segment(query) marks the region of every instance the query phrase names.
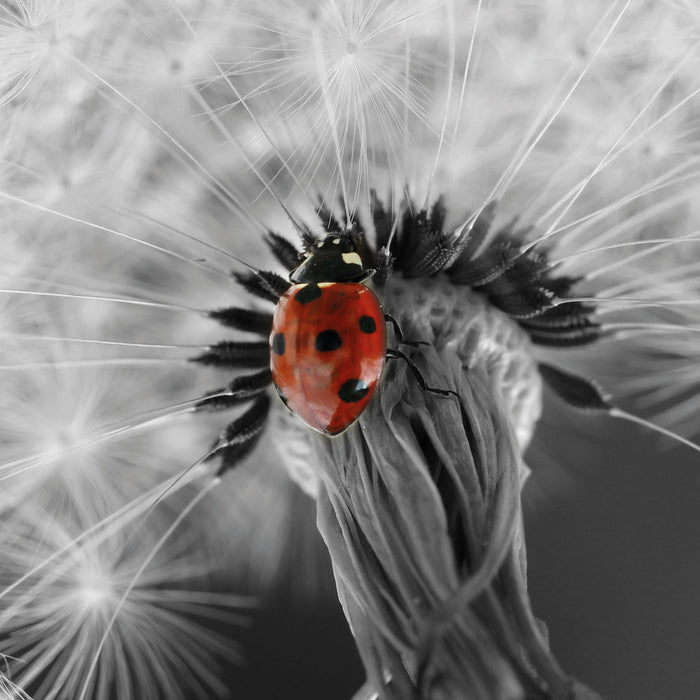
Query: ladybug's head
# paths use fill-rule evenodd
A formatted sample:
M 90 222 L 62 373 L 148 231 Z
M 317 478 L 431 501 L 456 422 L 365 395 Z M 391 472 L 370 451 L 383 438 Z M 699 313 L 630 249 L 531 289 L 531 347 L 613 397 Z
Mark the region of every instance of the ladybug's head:
M 367 278 L 368 272 L 364 267 L 362 260 L 350 235 L 342 233 L 331 233 L 305 253 L 306 257 L 299 266 L 292 271 L 289 277 L 290 281 L 296 284 L 330 282 L 354 282 L 361 281 Z

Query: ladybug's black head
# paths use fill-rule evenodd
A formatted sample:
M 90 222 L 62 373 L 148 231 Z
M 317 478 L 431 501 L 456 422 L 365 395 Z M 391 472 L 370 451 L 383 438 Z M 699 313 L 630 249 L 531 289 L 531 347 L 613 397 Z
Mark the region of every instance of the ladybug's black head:
M 295 284 L 329 282 L 350 282 L 361 281 L 367 278 L 368 273 L 365 269 L 361 258 L 350 236 L 342 233 L 330 233 L 313 248 L 306 253 L 306 257 L 301 264 L 290 273 L 289 280 Z

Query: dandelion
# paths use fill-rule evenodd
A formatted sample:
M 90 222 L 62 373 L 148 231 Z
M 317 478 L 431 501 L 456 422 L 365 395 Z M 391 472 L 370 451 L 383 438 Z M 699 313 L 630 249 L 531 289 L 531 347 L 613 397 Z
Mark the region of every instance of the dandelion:
M 613 2 L 569 8 L 557 4 L 346 0 L 225 4 L 204 0 L 140 3 L 42 2 L 0 7 L 3 251 L 0 299 L 2 400 L 4 562 L 0 635 L 11 681 L 38 698 L 162 697 L 227 695 L 210 662 L 235 647 L 193 622 L 231 600 L 186 589 L 212 567 L 261 593 L 291 576 L 283 562 L 315 503 L 318 527 L 330 554 L 337 591 L 368 678 L 358 697 L 596 698 L 559 663 L 528 599 L 521 491 L 529 473 L 523 454 L 557 453 L 537 431 L 541 415 L 564 426 L 566 410 L 582 409 L 661 433 L 693 450 L 697 385 L 697 129 L 697 12 L 691 3 Z M 268 341 L 273 303 L 287 286 L 285 271 L 299 263 L 293 236 L 301 234 L 302 255 L 326 234 L 351 237 L 364 267 L 376 269 L 373 286 L 407 343 L 389 326 L 392 353 L 374 397 L 348 430 L 333 439 L 310 432 L 271 394 Z M 317 578 L 314 542 L 306 542 L 298 579 L 309 589 Z
M 45 513 L 15 509 L 3 549 L 3 580 L 11 584 L 3 591 L 4 609 L 2 614 L 3 650 L 14 681 L 37 697 L 109 697 L 112 691 L 120 698 L 153 697 L 188 697 L 190 692 L 200 693 L 205 689 L 221 694 L 223 687 L 211 668 L 213 659 L 235 656 L 238 650 L 203 623 L 212 618 L 241 622 L 239 610 L 247 604 L 244 599 L 208 591 L 197 591 L 194 584 L 206 574 L 208 565 L 198 561 L 185 536 L 165 556 L 158 546 L 159 531 L 173 527 L 162 520 L 137 539 L 112 528 L 91 539 L 75 540 L 76 523 L 69 527 L 65 513 L 59 523 Z M 145 562 L 154 562 L 146 571 Z

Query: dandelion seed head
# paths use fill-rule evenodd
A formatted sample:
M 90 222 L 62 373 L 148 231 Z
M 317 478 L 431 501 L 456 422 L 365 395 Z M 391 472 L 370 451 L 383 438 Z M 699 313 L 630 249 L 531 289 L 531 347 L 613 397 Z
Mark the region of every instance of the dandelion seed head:
M 339 185 L 337 155 L 347 165 L 348 195 L 356 202 L 366 195 L 366 183 L 372 164 L 372 177 L 378 176 L 375 167 L 395 169 L 405 163 L 404 144 L 408 120 L 426 128 L 431 110 L 429 90 L 422 84 L 431 80 L 434 50 L 445 52 L 426 37 L 425 25 L 440 8 L 430 3 L 353 4 L 325 2 L 315 7 L 311 19 L 306 3 L 273 5 L 261 12 L 259 8 L 252 14 L 242 10 L 236 33 L 243 55 L 229 70 L 240 85 L 249 85 L 247 102 L 257 113 L 266 114 L 264 127 L 274 143 L 277 154 L 286 155 L 299 183 L 310 182 L 315 188 L 327 175 L 331 185 L 324 194 L 334 204 L 333 188 Z M 246 138 L 246 148 L 264 147 L 277 160 L 259 129 L 251 130 L 259 135 L 251 142 Z M 253 87 L 262 75 L 263 89 Z M 286 169 L 281 167 L 278 177 L 287 178 Z M 411 71 L 407 71 L 407 52 L 411 57 Z M 262 48 L 251 54 L 250 46 Z
M 237 654 L 236 649 L 202 625 L 212 613 L 236 621 L 235 611 L 248 603 L 244 599 L 193 590 L 196 581 L 206 575 L 208 566 L 191 553 L 185 538 L 167 555 L 161 552 L 139 579 L 134 578 L 166 522 L 151 523 L 151 530 L 137 538 L 126 538 L 123 533 L 100 534 L 66 549 L 65 545 L 75 541 L 75 526 L 69 527 L 47 515 L 18 510 L 13 515 L 13 532 L 19 534 L 3 545 L 5 572 L 31 573 L 50 554 L 59 555 L 49 573 L 31 575 L 24 590 L 4 590 L 5 605 L 0 616 L 4 629 L 12 632 L 0 642 L 17 683 L 45 698 L 77 697 L 85 684 L 98 696 L 105 697 L 110 687 L 122 698 L 136 698 L 146 691 L 149 697 L 209 697 L 205 693 L 222 694 L 223 688 L 212 672 L 212 661 Z M 95 676 L 90 681 L 88 668 L 96 648 L 109 624 L 114 624 L 113 633 L 106 641 Z M 132 672 L 140 673 L 140 691 L 134 688 Z M 185 672 L 176 680 L 172 674 L 173 669 Z M 188 650 L 190 641 L 197 640 L 197 645 Z M 117 608 L 121 614 L 111 622 Z M 144 663 L 148 657 L 157 665 Z
M 84 578 L 77 592 L 77 598 L 85 608 L 93 610 L 110 609 L 110 604 L 114 603 L 113 598 L 114 592 L 107 577 L 96 574 Z
M 80 0 L 71 0 L 67 2 L 11 2 L 0 18 L 0 50 L 7 59 L 3 66 L 6 70 L 0 86 L 5 97 L 3 103 L 18 98 L 24 102 L 39 101 L 48 105 L 51 101 L 50 96 L 59 95 L 62 87 L 67 88 L 66 92 L 69 96 L 74 90 L 75 76 L 65 56 L 77 53 L 81 55 L 89 54 L 92 40 L 97 46 L 105 35 L 98 21 L 97 3 Z
M 37 370 L 12 372 L 7 378 L 5 400 L 13 406 L 5 412 L 3 420 L 6 461 L 1 474 L 7 491 L 19 502 L 28 497 L 41 501 L 50 512 L 76 512 L 84 522 L 92 522 L 119 507 L 126 501 L 151 488 L 169 472 L 173 454 L 186 454 L 180 443 L 187 431 L 162 429 L 158 434 L 165 446 L 147 460 L 148 469 L 138 468 L 144 463 L 143 450 L 152 443 L 153 436 L 148 433 L 132 436 L 128 439 L 104 441 L 104 435 L 121 422 L 123 414 L 133 415 L 133 394 L 123 393 L 120 400 L 114 394 L 114 382 L 116 378 L 124 388 L 129 382 L 138 395 L 143 385 L 143 373 L 110 370 L 96 365 L 91 372 L 81 366 L 80 355 L 87 364 L 97 356 L 93 348 L 77 353 L 59 341 L 38 341 L 29 361 L 26 354 L 8 353 L 8 360 L 41 363 Z M 45 333 L 61 337 L 60 328 L 54 327 Z M 157 400 L 158 396 L 149 395 L 144 402 Z M 60 366 L 66 362 L 78 363 L 71 367 Z

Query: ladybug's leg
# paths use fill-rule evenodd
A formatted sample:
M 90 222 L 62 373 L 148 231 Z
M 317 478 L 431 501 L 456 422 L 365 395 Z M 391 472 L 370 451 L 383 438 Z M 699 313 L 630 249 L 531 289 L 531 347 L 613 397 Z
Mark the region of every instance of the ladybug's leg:
M 270 397 L 265 393 L 258 397 L 245 413 L 228 425 L 223 431 L 210 452 L 209 459 L 220 457 L 221 463 L 216 475 L 220 476 L 238 464 L 243 457 L 247 455 L 257 442 L 265 427 L 270 406 Z
M 356 283 L 362 283 L 371 278 L 376 274 L 376 268 L 370 268 L 363 271 L 361 275 L 353 278 L 352 281 Z
M 195 405 L 195 411 L 217 411 L 229 409 L 240 403 L 254 398 L 264 393 L 272 381 L 271 369 L 267 368 L 253 374 L 236 377 L 227 386 L 208 392 Z
M 387 349 L 386 359 L 401 359 L 405 361 L 417 380 L 419 384 L 424 391 L 436 394 L 442 396 L 447 396 L 452 395 L 460 399 L 460 397 L 458 393 L 452 390 L 434 388 L 427 385 L 423 376 L 416 364 L 404 353 L 397 349 Z
M 404 339 L 402 330 L 397 320 L 389 314 L 384 313 L 385 322 L 390 323 L 392 326 L 397 342 L 400 344 L 412 346 L 425 345 L 430 345 L 430 343 L 423 341 L 407 341 Z

